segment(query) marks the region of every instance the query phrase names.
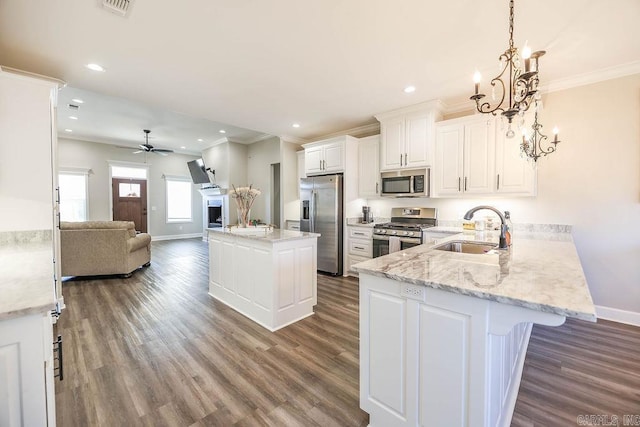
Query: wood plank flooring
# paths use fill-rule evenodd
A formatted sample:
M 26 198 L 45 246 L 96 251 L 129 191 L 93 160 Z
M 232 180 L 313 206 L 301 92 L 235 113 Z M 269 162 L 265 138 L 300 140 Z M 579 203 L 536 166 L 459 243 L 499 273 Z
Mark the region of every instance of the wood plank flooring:
M 358 362 L 358 280 L 318 275 L 318 303 L 314 315 L 273 334 L 208 296 L 208 265 L 206 244 L 197 239 L 175 241 L 153 242 L 151 267 L 137 272 L 129 279 L 105 278 L 66 281 L 63 286 L 66 307 L 55 329 L 65 338 L 65 380 L 56 384 L 56 406 L 58 427 L 93 426 L 366 426 L 369 416 L 359 409 Z M 560 328 L 535 327 L 526 361 L 524 375 L 512 426 L 553 426 L 576 425 L 576 417 L 581 414 L 640 414 L 640 329 L 603 321 L 596 324 L 570 321 Z

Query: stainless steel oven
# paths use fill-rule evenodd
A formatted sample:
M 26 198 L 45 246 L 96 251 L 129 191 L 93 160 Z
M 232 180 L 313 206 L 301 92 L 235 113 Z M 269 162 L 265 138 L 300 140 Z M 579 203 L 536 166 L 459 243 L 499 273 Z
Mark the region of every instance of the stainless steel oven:
M 392 208 L 391 215 L 391 222 L 375 225 L 373 232 L 373 258 L 383 256 L 393 252 L 410 248 L 422 244 L 424 240 L 424 230 L 437 225 L 436 212 L 436 208 L 420 208 L 408 207 L 406 208 Z
M 390 253 L 390 236 L 373 235 L 373 258 L 374 258 L 386 255 Z M 422 238 L 399 238 L 399 250 L 402 250 L 422 244 Z

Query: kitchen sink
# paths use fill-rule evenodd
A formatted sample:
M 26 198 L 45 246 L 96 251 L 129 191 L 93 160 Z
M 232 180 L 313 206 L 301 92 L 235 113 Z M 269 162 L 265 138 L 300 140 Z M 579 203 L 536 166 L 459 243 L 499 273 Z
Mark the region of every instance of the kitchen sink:
M 432 249 L 435 249 L 445 251 L 472 254 L 484 254 L 498 247 L 498 244 L 492 243 L 483 242 L 461 241 L 449 241 L 444 244 L 437 246 Z

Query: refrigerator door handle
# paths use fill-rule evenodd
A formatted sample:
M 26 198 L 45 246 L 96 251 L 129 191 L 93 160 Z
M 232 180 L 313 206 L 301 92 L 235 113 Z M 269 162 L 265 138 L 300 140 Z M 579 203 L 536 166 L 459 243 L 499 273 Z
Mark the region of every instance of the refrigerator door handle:
M 309 221 L 310 225 L 309 231 L 311 232 L 315 232 L 316 207 L 316 190 L 311 190 L 310 205 Z

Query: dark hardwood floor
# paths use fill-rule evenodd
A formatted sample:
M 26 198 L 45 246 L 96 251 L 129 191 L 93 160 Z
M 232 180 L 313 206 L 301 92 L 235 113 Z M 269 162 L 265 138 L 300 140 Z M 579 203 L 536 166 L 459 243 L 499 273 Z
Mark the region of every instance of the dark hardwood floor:
M 57 422 L 60 427 L 95 426 L 365 426 L 369 416 L 358 408 L 358 280 L 319 275 L 316 314 L 273 334 L 208 296 L 208 265 L 206 244 L 197 239 L 153 242 L 151 267 L 136 272 L 131 278 L 102 278 L 65 281 L 63 288 L 66 307 L 55 329 L 65 338 L 65 380 L 56 384 Z M 574 426 L 580 414 L 628 414 L 640 414 L 640 329 L 603 321 L 596 324 L 570 321 L 558 328 L 535 327 L 525 365 L 525 371 L 513 421 L 513 426 Z

